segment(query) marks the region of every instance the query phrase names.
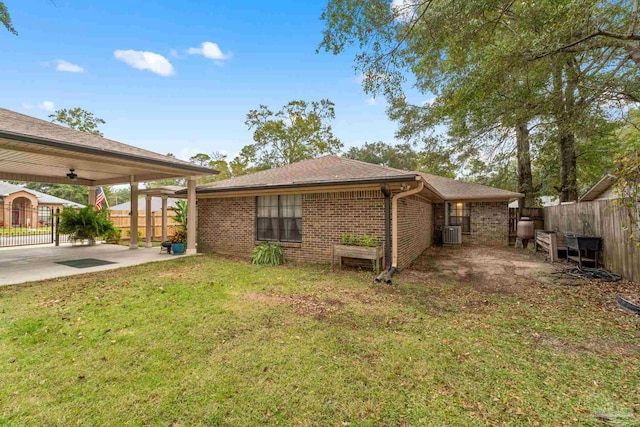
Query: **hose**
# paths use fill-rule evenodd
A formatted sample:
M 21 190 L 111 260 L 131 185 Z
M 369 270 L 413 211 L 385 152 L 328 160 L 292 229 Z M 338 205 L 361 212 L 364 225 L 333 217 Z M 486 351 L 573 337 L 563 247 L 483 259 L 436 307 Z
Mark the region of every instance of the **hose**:
M 564 270 L 552 273 L 550 273 L 554 276 L 564 276 L 581 279 L 588 280 L 592 280 L 597 279 L 606 282 L 616 282 L 621 280 L 622 276 L 616 273 L 609 272 L 608 270 L 595 268 L 584 268 L 582 269 L 575 267 L 572 268 L 564 269 Z

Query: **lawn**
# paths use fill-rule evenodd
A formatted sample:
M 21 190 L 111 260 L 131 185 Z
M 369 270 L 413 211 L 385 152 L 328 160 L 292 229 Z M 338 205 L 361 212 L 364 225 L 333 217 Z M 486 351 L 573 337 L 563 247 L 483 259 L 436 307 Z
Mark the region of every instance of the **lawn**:
M 52 232 L 51 227 L 39 227 L 35 228 L 15 227 L 12 228 L 0 227 L 0 236 L 11 236 L 34 235 L 45 235 L 49 234 L 49 236 Z
M 333 273 L 320 267 L 260 267 L 213 256 L 204 256 L 0 289 L 0 425 L 218 425 L 241 426 L 270 425 L 318 426 L 577 425 L 640 425 L 639 318 L 610 308 L 607 292 L 593 285 L 578 287 L 522 282 L 523 292 L 496 292 L 452 279 L 399 281 L 392 286 L 372 283 L 370 271 Z

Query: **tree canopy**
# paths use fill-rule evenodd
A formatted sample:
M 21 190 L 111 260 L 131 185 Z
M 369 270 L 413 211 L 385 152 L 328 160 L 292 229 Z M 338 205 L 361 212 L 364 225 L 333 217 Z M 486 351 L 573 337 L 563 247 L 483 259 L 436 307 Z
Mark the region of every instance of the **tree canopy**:
M 601 130 L 602 119 L 615 121 L 614 106 L 625 106 L 639 99 L 639 69 L 631 53 L 638 45 L 636 32 L 637 14 L 637 1 L 561 0 L 545 0 L 534 2 L 515 2 L 508 0 L 469 0 L 461 3 L 439 0 L 409 0 L 389 2 L 385 0 L 331 0 L 322 16 L 326 24 L 321 49 L 337 54 L 344 52 L 353 45 L 357 50 L 355 61 L 357 71 L 362 72 L 364 91 L 376 94 L 383 93 L 389 101 L 389 116 L 400 123 L 398 137 L 423 144 L 426 152 L 440 152 L 444 146 L 454 155 L 454 161 L 463 169 L 469 169 L 472 161 L 492 165 L 498 159 L 508 162 L 515 158 L 519 189 L 530 194 L 542 188 L 541 183 L 534 183 L 536 159 L 531 157 L 540 151 L 549 154 L 559 179 L 553 189 L 565 200 L 576 200 L 578 191 L 579 146 Z M 423 105 L 411 105 L 404 94 L 408 75 L 415 81 L 414 88 L 426 95 L 435 94 L 435 101 Z M 449 129 L 444 140 L 434 136 L 436 126 L 444 124 Z M 628 34 L 627 39 L 611 35 Z
M 276 112 L 269 109 L 266 105 L 262 105 L 257 109 L 252 110 L 247 114 L 245 123 L 253 133 L 254 143 L 246 146 L 241 151 L 239 161 L 254 165 L 261 169 L 275 167 L 327 154 L 337 153 L 343 146 L 339 139 L 335 137 L 329 122 L 335 118 L 334 103 L 327 99 L 309 102 L 301 100 L 291 101 Z
M 99 129 L 99 126 L 106 123 L 103 119 L 97 117 L 92 113 L 78 107 L 74 108 L 68 109 L 60 109 L 49 115 L 53 122 L 63 124 L 73 129 L 93 134 L 99 136 L 103 136 Z
M 2 23 L 6 30 L 15 35 L 19 35 L 17 31 L 13 26 L 10 14 L 4 2 L 0 1 L 0 23 Z

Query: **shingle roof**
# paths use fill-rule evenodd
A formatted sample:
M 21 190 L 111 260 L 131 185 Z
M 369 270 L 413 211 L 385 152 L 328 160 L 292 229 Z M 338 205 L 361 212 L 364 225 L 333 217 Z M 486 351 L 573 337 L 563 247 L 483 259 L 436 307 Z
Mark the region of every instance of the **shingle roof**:
M 400 180 L 410 180 L 415 179 L 415 173 L 331 155 L 327 155 L 319 158 L 302 161 L 280 167 L 257 172 L 225 180 L 217 181 L 196 187 L 198 192 L 238 189 L 251 189 L 269 187 L 300 185 L 334 184 L 349 182 L 361 182 L 369 180 L 396 178 Z
M 18 191 L 24 191 L 30 193 L 38 198 L 38 203 L 43 204 L 60 204 L 67 207 L 84 207 L 84 205 L 71 201 L 67 200 L 54 196 L 34 190 L 33 190 L 3 181 L 0 181 L 0 197 L 9 195 Z
M 525 196 L 523 194 L 497 188 L 473 183 L 466 182 L 421 172 L 418 173 L 439 192 L 447 200 L 498 200 L 517 199 Z
M 131 211 L 131 205 L 130 201 L 109 207 L 109 210 L 114 211 Z M 151 204 L 152 202 L 151 211 L 160 211 L 162 208 L 162 201 L 161 197 L 152 197 Z M 176 202 L 182 199 L 167 197 L 167 208 L 173 208 L 176 206 Z M 140 198 L 138 202 L 138 210 L 142 212 L 146 211 L 146 203 L 144 198 Z
M 430 185 L 447 200 L 505 200 L 523 197 L 522 194 L 477 184 L 469 183 L 420 172 L 411 172 L 350 159 L 333 155 L 315 158 L 280 167 L 203 185 L 197 188 L 198 193 L 248 190 L 275 187 L 306 186 L 324 184 L 351 183 L 381 180 L 390 181 L 394 180 L 403 181 L 415 180 L 416 176 L 420 175 Z
M 617 177 L 611 174 L 605 174 L 602 178 L 583 195 L 579 200 L 581 202 L 591 201 L 595 200 L 606 191 L 617 181 Z
M 5 109 L 0 107 L 0 132 L 7 132 L 28 137 L 45 140 L 55 141 L 61 144 L 70 145 L 89 149 L 121 154 L 153 160 L 167 164 L 197 170 L 206 171 L 210 169 L 200 167 L 192 163 L 122 143 L 85 132 L 74 130 L 67 127 Z

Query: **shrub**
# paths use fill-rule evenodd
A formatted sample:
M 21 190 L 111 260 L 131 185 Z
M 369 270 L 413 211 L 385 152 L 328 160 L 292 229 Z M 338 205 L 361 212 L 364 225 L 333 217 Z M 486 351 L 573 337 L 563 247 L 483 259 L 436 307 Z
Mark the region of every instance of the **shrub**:
M 261 265 L 269 265 L 274 266 L 279 265 L 284 263 L 284 257 L 283 252 L 281 246 L 276 243 L 271 242 L 267 243 L 262 243 L 255 247 L 252 258 L 252 264 Z
M 377 237 L 367 235 L 357 236 L 350 234 L 343 234 L 341 237 L 341 244 L 346 245 L 354 246 L 373 247 L 378 247 L 380 243 Z
M 78 239 L 88 239 L 90 243 L 95 242 L 96 237 L 101 236 L 115 229 L 114 224 L 108 219 L 106 210 L 100 210 L 96 211 L 93 206 L 88 206 L 80 209 L 72 208 L 64 208 L 59 215 L 60 220 L 59 229 L 60 233 L 73 235 Z
M 187 239 L 187 231 L 185 230 L 177 230 L 171 240 L 172 243 L 185 243 Z
M 115 229 L 107 231 L 103 236 L 103 240 L 104 239 L 106 243 L 113 244 L 119 244 L 122 236 L 122 230 L 119 228 L 115 227 L 113 228 Z

